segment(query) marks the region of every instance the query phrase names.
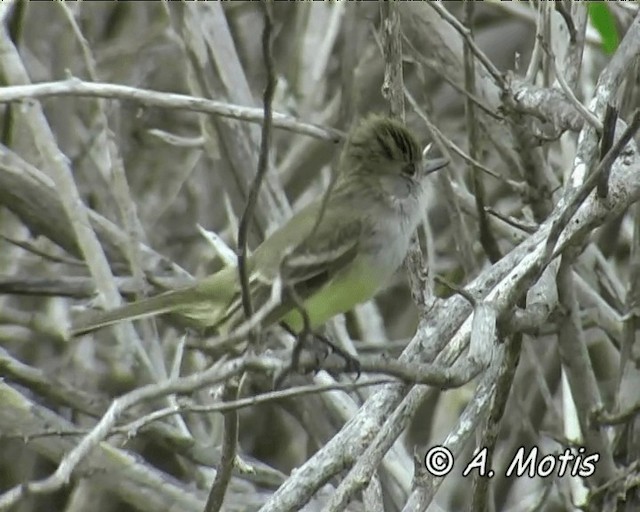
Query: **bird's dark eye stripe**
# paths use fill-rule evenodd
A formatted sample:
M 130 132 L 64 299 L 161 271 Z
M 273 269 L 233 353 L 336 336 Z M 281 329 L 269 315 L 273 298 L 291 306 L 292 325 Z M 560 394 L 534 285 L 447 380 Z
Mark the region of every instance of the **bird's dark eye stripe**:
M 393 159 L 393 154 L 390 147 L 389 147 L 384 139 L 381 135 L 381 134 L 377 133 L 376 136 L 378 142 L 385 153 L 388 159 Z

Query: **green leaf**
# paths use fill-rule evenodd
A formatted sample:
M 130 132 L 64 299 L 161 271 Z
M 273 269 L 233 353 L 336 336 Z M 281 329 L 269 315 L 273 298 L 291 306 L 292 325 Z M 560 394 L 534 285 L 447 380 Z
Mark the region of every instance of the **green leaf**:
M 605 2 L 588 2 L 588 11 L 591 22 L 600 35 L 602 40 L 602 46 L 605 53 L 611 54 L 617 49 L 619 42 L 619 37 L 614 18 Z

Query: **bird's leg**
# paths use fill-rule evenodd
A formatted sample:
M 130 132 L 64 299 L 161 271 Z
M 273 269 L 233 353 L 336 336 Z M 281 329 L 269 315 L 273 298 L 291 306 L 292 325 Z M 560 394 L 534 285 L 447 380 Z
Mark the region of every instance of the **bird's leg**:
M 299 367 L 301 354 L 308 336 L 312 334 L 310 319 L 307 311 L 301 299 L 298 294 L 292 286 L 288 284 L 287 288 L 287 292 L 301 316 L 303 323 L 303 328 L 299 333 L 295 333 L 288 325 L 281 323 L 282 326 L 297 339 L 292 352 L 292 356 L 290 370 L 297 370 Z
M 360 367 L 360 363 L 356 357 L 350 354 L 341 348 L 324 335 L 316 332 L 317 333 L 312 333 L 314 338 L 330 349 L 330 352 L 335 353 L 345 361 L 345 371 L 348 373 L 356 373 L 356 379 L 359 378 L 361 372 Z M 327 351 L 325 358 L 330 354 Z
M 315 364 L 312 368 L 316 371 L 322 369 L 322 363 L 329 357 L 331 353 L 334 353 L 345 361 L 345 366 L 344 371 L 357 374 L 358 379 L 360 375 L 360 364 L 357 358 L 356 358 L 338 346 L 326 336 L 320 333 L 304 329 L 300 332 L 296 332 L 285 323 L 281 323 L 280 326 L 297 339 L 293 351 L 291 364 L 288 371 L 292 371 L 300 367 L 300 361 L 302 350 L 306 347 L 311 349 L 312 353 L 316 356 Z M 320 346 L 324 351 L 320 355 Z M 316 342 L 309 346 L 309 341 Z
M 360 374 L 360 365 L 357 359 L 339 347 L 322 334 L 312 331 L 310 319 L 307 311 L 301 299 L 293 287 L 289 285 L 286 290 L 288 294 L 301 316 L 303 323 L 303 329 L 299 332 L 295 332 L 290 326 L 283 322 L 280 325 L 297 339 L 296 340 L 292 353 L 291 363 L 286 373 L 300 369 L 301 354 L 305 347 L 311 348 L 313 353 L 316 357 L 315 365 L 312 367 L 316 371 L 322 369 L 322 364 L 328 357 L 331 353 L 335 353 L 345 361 L 345 371 L 350 372 L 356 372 L 358 378 Z M 319 345 L 323 345 L 324 353 L 321 360 L 316 349 Z M 314 343 L 310 346 L 308 342 L 314 340 L 321 343 Z

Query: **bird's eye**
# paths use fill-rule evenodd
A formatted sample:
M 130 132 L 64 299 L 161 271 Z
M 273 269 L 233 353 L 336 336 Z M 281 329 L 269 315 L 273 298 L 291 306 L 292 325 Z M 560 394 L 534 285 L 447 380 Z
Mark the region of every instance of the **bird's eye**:
M 416 167 L 415 163 L 407 163 L 402 169 L 402 173 L 409 176 L 413 176 L 414 175 L 416 171 Z

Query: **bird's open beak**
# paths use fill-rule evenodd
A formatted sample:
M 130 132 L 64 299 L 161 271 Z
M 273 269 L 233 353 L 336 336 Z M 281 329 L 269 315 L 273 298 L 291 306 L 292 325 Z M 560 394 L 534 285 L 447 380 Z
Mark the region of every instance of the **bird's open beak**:
M 424 160 L 423 175 L 425 176 L 432 173 L 437 171 L 446 166 L 450 162 L 444 158 L 426 159 L 427 156 L 431 149 L 432 145 L 430 142 L 424 149 L 422 154 Z

